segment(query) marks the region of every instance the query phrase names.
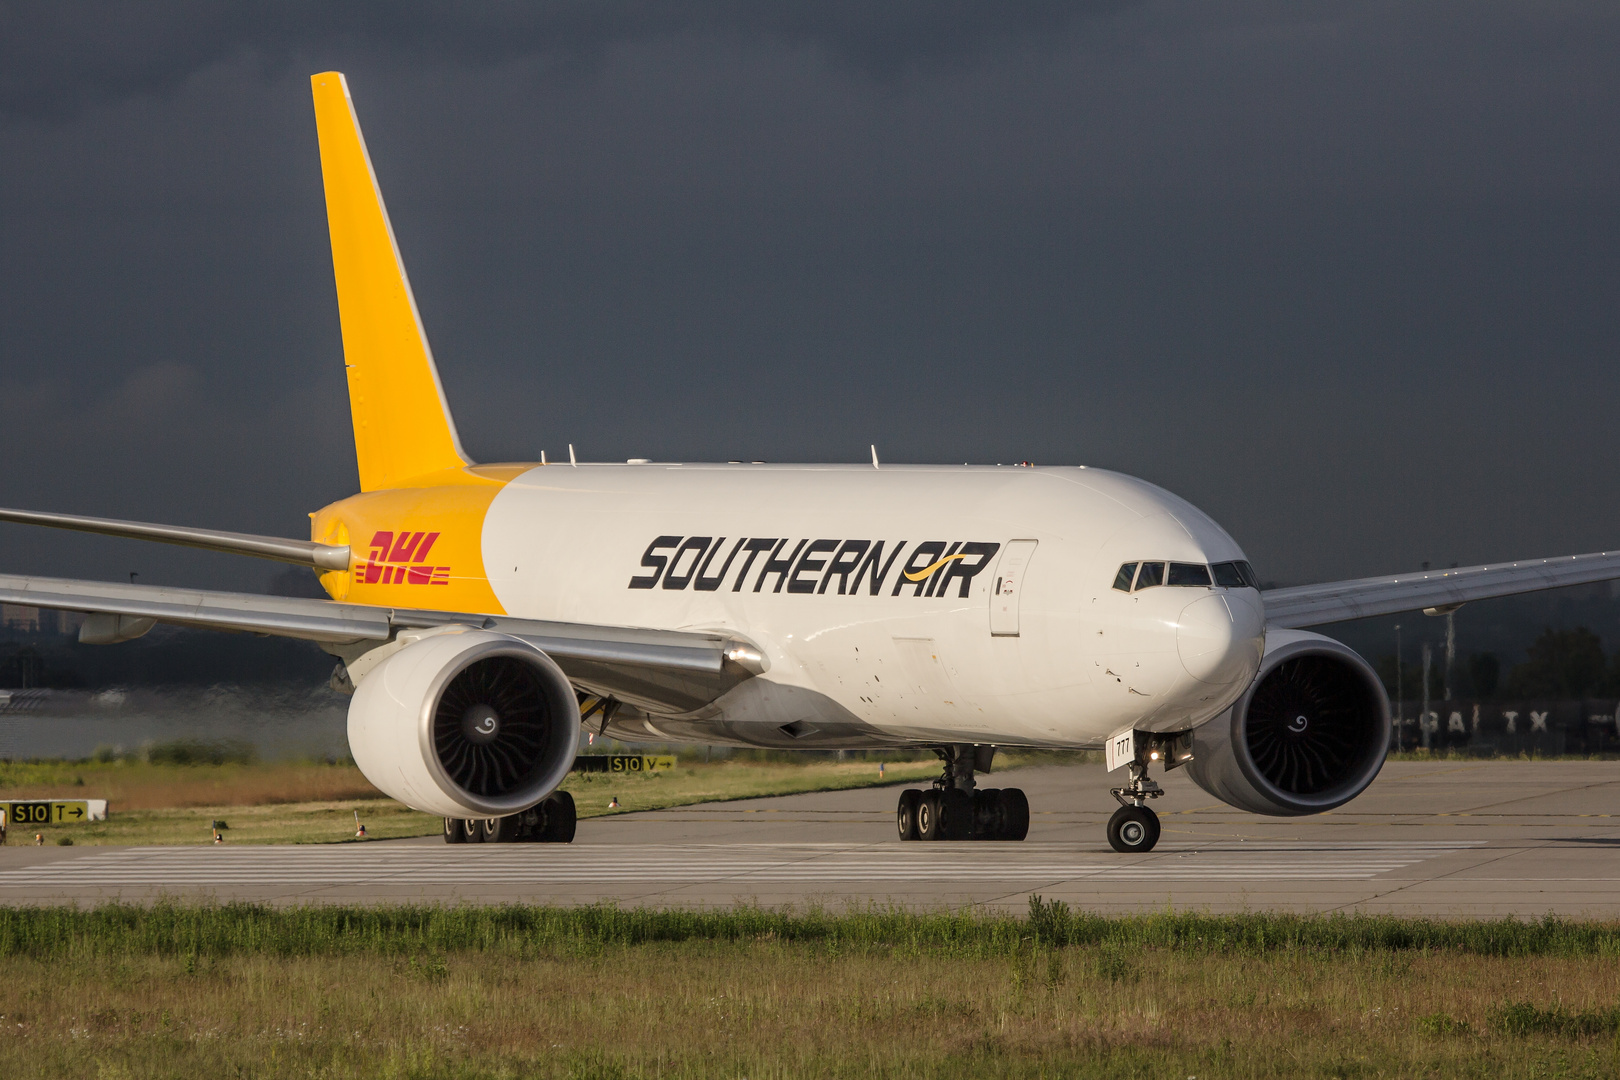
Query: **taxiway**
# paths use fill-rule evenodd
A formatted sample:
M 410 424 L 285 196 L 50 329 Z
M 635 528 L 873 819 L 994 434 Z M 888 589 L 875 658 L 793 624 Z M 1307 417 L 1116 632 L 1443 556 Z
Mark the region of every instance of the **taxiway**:
M 1157 909 L 1359 911 L 1456 917 L 1561 915 L 1620 919 L 1620 762 L 1391 762 L 1365 795 L 1340 811 L 1308 818 L 1267 820 L 1222 806 L 1174 771 L 1164 777 L 1163 840 L 1150 854 L 1127 856 L 1109 850 L 1102 827 L 1113 807 L 1101 767 L 1038 767 L 984 777 L 983 786 L 1020 785 L 1034 808 L 1030 838 L 1024 843 L 898 843 L 892 826 L 896 786 L 742 801 L 583 820 L 573 845 L 446 846 L 438 839 L 286 847 L 0 848 L 0 903 L 90 903 L 108 899 L 205 898 L 283 903 L 442 902 L 618 903 L 635 906 L 899 904 L 909 907 L 965 906 L 1022 911 L 1033 893 L 1091 910 L 1122 912 Z

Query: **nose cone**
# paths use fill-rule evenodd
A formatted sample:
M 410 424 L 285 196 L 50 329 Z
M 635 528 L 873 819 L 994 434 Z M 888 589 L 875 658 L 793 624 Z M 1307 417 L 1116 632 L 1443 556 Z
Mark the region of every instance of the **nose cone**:
M 1264 645 L 1264 624 L 1258 606 L 1251 602 L 1243 590 L 1205 595 L 1186 607 L 1178 620 L 1177 646 L 1183 667 L 1195 680 L 1214 685 L 1226 685 L 1252 678 L 1258 668 Z

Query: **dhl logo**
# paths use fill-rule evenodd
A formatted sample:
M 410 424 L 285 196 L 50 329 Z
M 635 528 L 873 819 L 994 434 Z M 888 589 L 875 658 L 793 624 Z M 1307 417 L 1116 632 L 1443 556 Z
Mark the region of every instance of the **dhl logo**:
M 450 567 L 429 565 L 426 561 L 432 548 L 441 534 L 437 532 L 377 531 L 371 540 L 370 560 L 355 568 L 356 581 L 373 584 L 449 585 Z

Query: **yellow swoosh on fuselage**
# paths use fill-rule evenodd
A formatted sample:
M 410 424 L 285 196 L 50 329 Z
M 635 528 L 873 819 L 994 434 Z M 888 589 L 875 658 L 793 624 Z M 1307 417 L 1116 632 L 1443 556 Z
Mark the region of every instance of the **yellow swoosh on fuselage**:
M 958 553 L 940 559 L 931 565 L 913 573 L 905 573 L 904 577 L 909 581 L 918 582 L 923 580 L 948 563 L 952 561 L 965 558 L 967 553 Z

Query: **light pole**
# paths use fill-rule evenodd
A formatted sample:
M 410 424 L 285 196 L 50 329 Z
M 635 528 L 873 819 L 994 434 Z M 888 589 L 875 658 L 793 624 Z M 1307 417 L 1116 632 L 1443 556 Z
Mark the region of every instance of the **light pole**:
M 1450 702 L 1452 698 L 1452 678 L 1455 655 L 1455 634 L 1454 619 L 1455 611 L 1446 613 L 1446 641 L 1444 695 L 1446 701 Z
M 1423 645 L 1422 654 L 1423 683 L 1421 691 L 1422 704 L 1418 720 L 1420 729 L 1421 745 L 1426 751 L 1431 746 L 1429 720 L 1429 702 L 1431 671 L 1431 645 L 1426 640 Z
M 1401 637 L 1402 625 L 1396 624 L 1394 628 L 1395 632 L 1397 649 L 1396 654 L 1397 682 L 1397 715 L 1396 719 L 1397 741 L 1398 746 L 1398 732 L 1403 719 L 1402 702 L 1404 689 L 1403 684 L 1403 663 Z

